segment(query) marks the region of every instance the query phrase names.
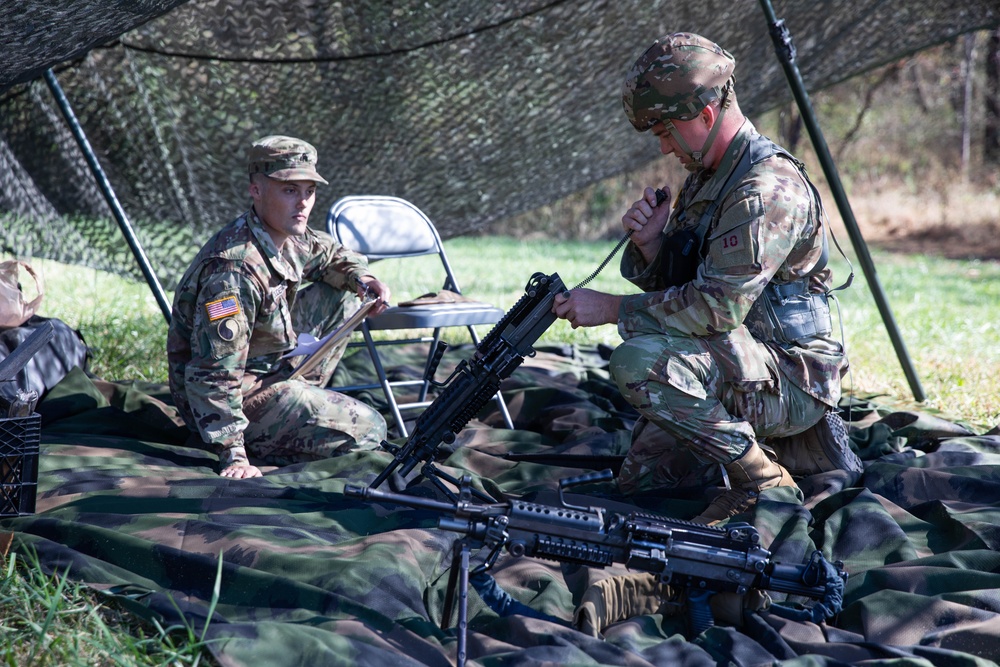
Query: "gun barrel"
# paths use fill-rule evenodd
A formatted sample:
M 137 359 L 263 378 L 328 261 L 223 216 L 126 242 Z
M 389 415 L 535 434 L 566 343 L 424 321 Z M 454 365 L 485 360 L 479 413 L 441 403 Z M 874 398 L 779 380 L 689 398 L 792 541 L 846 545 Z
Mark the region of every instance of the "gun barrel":
M 503 514 L 507 508 L 507 504 L 483 504 L 466 501 L 446 502 L 415 496 L 383 491 L 377 489 L 373 487 L 363 487 L 352 485 L 345 485 L 343 494 L 350 497 L 356 497 L 367 500 L 378 500 L 436 512 L 448 516 L 460 518 L 467 517 L 486 517 Z
M 454 512 L 455 508 L 453 504 L 420 497 L 381 491 L 371 487 L 363 487 L 352 485 L 344 485 L 344 495 L 351 497 L 356 497 L 367 500 L 381 500 L 420 509 L 425 509 L 438 512 Z

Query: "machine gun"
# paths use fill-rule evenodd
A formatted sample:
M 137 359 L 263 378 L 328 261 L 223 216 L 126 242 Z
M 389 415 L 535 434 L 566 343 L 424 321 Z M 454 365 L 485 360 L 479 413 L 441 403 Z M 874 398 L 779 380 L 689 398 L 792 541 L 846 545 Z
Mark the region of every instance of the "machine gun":
M 439 480 L 444 479 L 456 485 L 459 481 L 434 466 L 433 460 L 438 447 L 443 443 L 452 444 L 459 433 L 497 393 L 503 380 L 510 376 L 526 357 L 534 355 L 533 345 L 557 317 L 551 312 L 555 295 L 567 290 L 558 274 L 546 275 L 540 272 L 533 275 L 526 286 L 524 295 L 481 341 L 471 359 L 463 360 L 447 380 L 434 384 L 445 388 L 419 417 L 405 444 L 396 448 L 383 441 L 382 445 L 393 453 L 393 459 L 369 486 L 376 490 L 398 467 L 402 476 L 409 473 L 421 462 L 425 462 L 420 472 L 438 486 L 445 494 L 454 499 L 454 494 Z M 444 351 L 443 345 L 436 351 L 430 367 L 431 376 Z M 489 502 L 494 499 L 477 492 L 479 499 Z
M 653 573 L 685 596 L 692 629 L 697 634 L 714 623 L 707 597 L 718 592 L 731 592 L 741 595 L 753 589 L 807 597 L 818 601 L 807 614 L 818 623 L 840 611 L 847 577 L 841 562 L 829 563 L 817 549 L 804 564 L 775 563 L 771 553 L 762 547 L 757 529 L 745 522 L 717 528 L 640 512 L 614 513 L 602 508 L 570 505 L 563 497 L 563 490 L 572 486 L 611 478 L 610 470 L 561 480 L 559 487 L 559 507 L 516 500 L 484 504 L 473 501 L 468 476 L 462 478 L 458 496 L 453 503 L 349 485 L 344 488 L 345 495 L 369 500 L 384 501 L 439 513 L 438 527 L 465 535 L 456 545 L 441 627 L 450 623 L 456 584 L 461 602 L 458 615 L 459 665 L 464 661 L 470 548 L 489 549 L 484 562 L 473 570 L 476 575 L 494 566 L 503 548 L 514 557 L 524 556 L 602 568 L 618 563 L 633 571 Z

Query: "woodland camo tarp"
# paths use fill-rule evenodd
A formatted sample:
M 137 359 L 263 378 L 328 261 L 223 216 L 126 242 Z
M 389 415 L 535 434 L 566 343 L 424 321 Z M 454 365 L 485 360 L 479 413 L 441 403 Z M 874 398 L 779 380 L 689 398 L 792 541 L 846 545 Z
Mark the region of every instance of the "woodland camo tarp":
M 213 455 L 186 446 L 164 386 L 106 383 L 76 370 L 39 405 L 43 425 L 36 515 L 0 521 L 0 528 L 14 532 L 17 552 L 37 551 L 44 569 L 85 583 L 142 614 L 205 632 L 212 653 L 223 666 L 382 665 L 449 665 L 456 659 L 456 633 L 439 627 L 454 534 L 438 529 L 432 513 L 344 497 L 344 484 L 367 485 L 390 461 L 388 453 L 361 453 L 268 471 L 262 479 L 228 480 L 216 475 Z M 563 665 L 993 665 L 1000 654 L 1000 433 L 980 435 L 929 414 L 887 411 L 856 397 L 850 404 L 852 443 L 866 464 L 860 479 L 833 472 L 800 480 L 805 503 L 782 490 L 767 491 L 750 519 L 778 560 L 796 560 L 815 546 L 830 559 L 842 559 L 849 574 L 843 611 L 828 625 L 787 621 L 767 611 L 751 616 L 740 630 L 720 624 L 690 638 L 678 617 L 643 615 L 607 628 L 603 640 L 581 634 L 567 623 L 587 584 L 623 570 L 581 568 L 503 554 L 493 572 L 504 591 L 550 620 L 520 615 L 498 616 L 474 592 L 469 595 L 469 665 Z M 515 417 L 515 430 L 492 427 L 498 415 L 481 414 L 442 455 L 442 469 L 457 475 L 467 472 L 482 488 L 552 504 L 557 480 L 588 470 L 505 458 L 505 453 L 614 457 L 622 455 L 634 416 L 607 377 L 604 349 L 545 348 L 505 382 L 504 391 Z M 570 496 L 578 504 L 611 503 L 684 519 L 696 515 L 708 497 L 616 496 L 607 483 L 591 483 Z M 413 373 L 415 356 L 394 357 L 395 373 Z M 410 477 L 406 493 L 431 493 L 428 481 Z M 366 373 L 357 355 L 341 366 L 358 378 Z M 220 556 L 222 560 L 219 602 L 209 617 Z

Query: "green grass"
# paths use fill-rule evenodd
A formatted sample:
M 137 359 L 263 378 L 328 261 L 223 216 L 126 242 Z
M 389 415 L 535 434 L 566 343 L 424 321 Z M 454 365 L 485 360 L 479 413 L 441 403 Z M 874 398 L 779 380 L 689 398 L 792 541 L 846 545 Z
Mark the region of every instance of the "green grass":
M 862 395 L 879 394 L 897 406 L 936 411 L 984 429 L 997 425 L 1000 414 L 1000 326 L 992 312 L 1000 297 L 1000 263 L 954 260 L 873 252 L 874 263 L 893 316 L 927 399 L 923 404 L 914 404 L 912 391 L 860 266 L 847 245 L 857 275 L 852 288 L 838 293 L 845 341 L 853 368 L 845 386 Z M 47 286 L 41 314 L 59 318 L 80 329 L 94 352 L 92 371 L 108 380 L 134 379 L 166 381 L 165 345 L 166 322 L 147 286 L 84 268 L 37 260 L 32 264 L 42 271 Z M 519 241 L 504 237 L 462 237 L 445 242 L 450 259 L 464 294 L 509 308 L 518 300 L 533 272 L 557 273 L 569 287 L 585 279 L 614 247 L 614 241 Z M 373 264 L 373 270 L 392 287 L 395 302 L 441 288 L 433 257 L 396 262 L 385 261 Z M 614 325 L 574 330 L 560 319 L 545 333 L 540 342 L 616 345 L 620 340 Z M 618 273 L 617 256 L 589 286 L 616 294 L 635 291 Z M 834 252 L 831 261 L 839 285 L 847 276 L 847 263 Z M 454 333 L 449 343 L 468 341 Z
M 1000 368 L 1000 325 L 992 313 L 1000 299 L 1000 262 L 956 261 L 924 256 L 910 256 L 874 253 L 874 264 L 902 339 L 927 397 L 921 405 L 914 405 L 911 392 L 871 292 L 861 274 L 855 284 L 841 299 L 848 351 L 852 362 L 852 384 L 857 392 L 883 394 L 903 407 L 933 411 L 983 429 L 997 426 L 1000 421 L 1000 388 L 996 381 Z
M 208 657 L 201 637 L 191 628 L 165 628 L 155 623 L 141 623 L 136 615 L 102 600 L 97 593 L 71 581 L 63 576 L 46 576 L 35 561 L 25 561 L 15 553 L 6 560 L 0 583 L 0 663 L 12 667 L 154 667 L 192 667 L 214 664 Z

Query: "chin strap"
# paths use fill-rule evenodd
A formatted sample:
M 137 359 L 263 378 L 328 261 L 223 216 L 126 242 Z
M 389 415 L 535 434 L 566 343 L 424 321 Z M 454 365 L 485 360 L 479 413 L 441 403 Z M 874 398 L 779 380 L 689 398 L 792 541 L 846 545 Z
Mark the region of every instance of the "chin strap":
M 680 133 L 669 119 L 662 121 L 670 132 L 679 147 L 692 162 L 683 166 L 690 171 L 698 171 L 704 167 L 703 158 L 710 150 L 719 131 L 731 101 L 729 94 L 733 85 L 732 78 L 724 87 L 721 97 L 720 111 L 707 138 L 700 150 L 692 151 Z

